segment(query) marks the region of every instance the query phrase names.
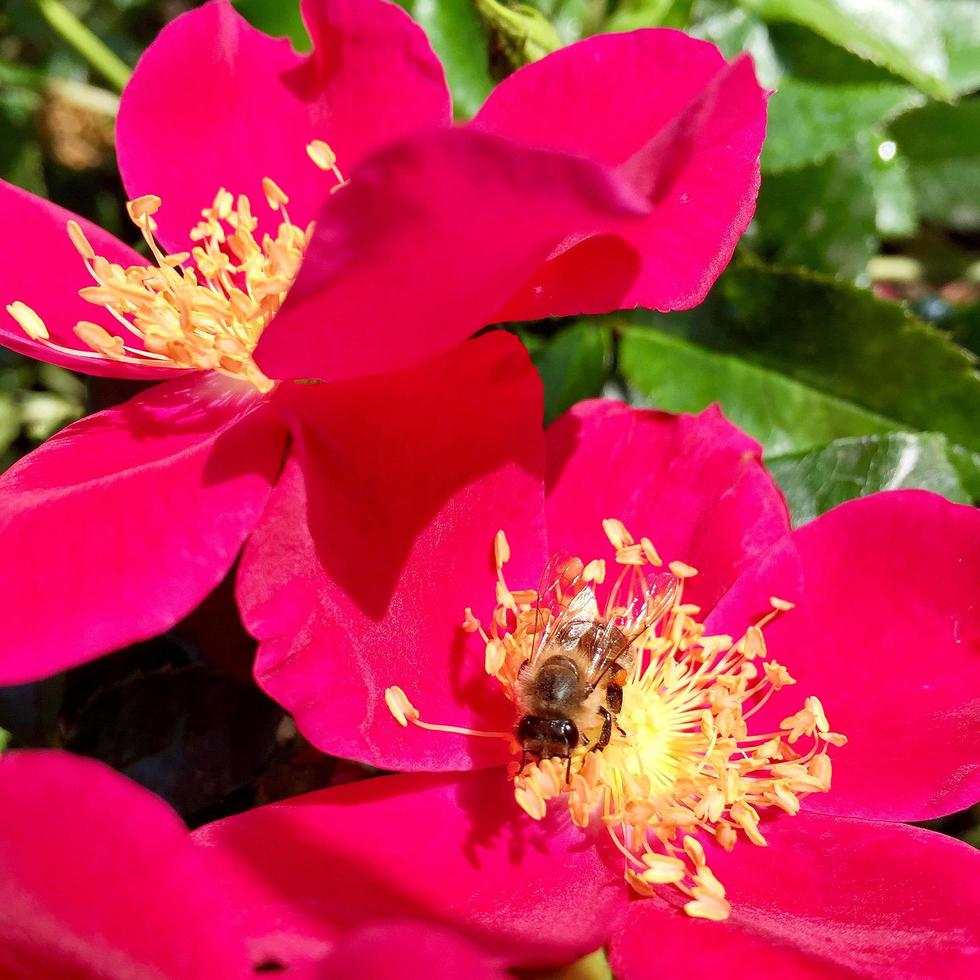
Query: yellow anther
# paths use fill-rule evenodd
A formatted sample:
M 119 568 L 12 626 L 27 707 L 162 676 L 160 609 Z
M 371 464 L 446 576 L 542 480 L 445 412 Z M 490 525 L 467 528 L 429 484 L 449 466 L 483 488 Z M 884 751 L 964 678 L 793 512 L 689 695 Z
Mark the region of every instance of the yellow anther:
M 731 907 L 727 900 L 709 894 L 702 889 L 695 888 L 694 893 L 697 897 L 684 905 L 684 910 L 690 917 L 707 919 L 713 921 L 724 921 L 730 915 Z
M 624 548 L 633 544 L 633 538 L 626 529 L 622 522 L 617 519 L 611 518 L 602 520 L 602 528 L 614 550 L 618 552 Z
M 641 879 L 650 884 L 667 884 L 682 881 L 686 875 L 687 869 L 683 861 L 675 857 L 654 853 L 647 853 L 642 856 L 642 860 L 647 867 L 645 871 L 640 874 Z
M 50 335 L 43 321 L 37 313 L 23 302 L 16 301 L 6 306 L 7 312 L 14 318 L 26 334 L 33 340 L 48 340 Z
M 762 665 L 767 680 L 774 690 L 778 691 L 785 686 L 792 685 L 796 683 L 785 667 L 773 661 L 769 661 Z
M 125 356 L 124 345 L 121 338 L 111 335 L 100 325 L 87 321 L 79 321 L 74 328 L 74 332 L 85 344 L 105 357 L 116 360 Z
M 269 206 L 273 211 L 278 211 L 280 207 L 288 204 L 289 198 L 271 178 L 265 177 L 262 181 L 263 191 Z
M 418 719 L 419 713 L 401 688 L 396 686 L 386 688 L 384 696 L 386 704 L 397 722 L 403 727 L 407 727 L 410 719 Z
M 668 566 L 669 570 L 676 576 L 681 579 L 691 578 L 699 574 L 697 569 L 681 561 L 671 561 Z
M 88 240 L 79 224 L 72 219 L 67 222 L 67 232 L 72 243 L 76 249 L 85 260 L 91 261 L 96 257 L 96 253 Z
M 138 224 L 145 218 L 151 216 L 157 212 L 162 204 L 162 199 L 156 195 L 148 194 L 136 198 L 128 202 L 126 206 L 131 219 Z
M 333 169 L 337 162 L 336 154 L 326 142 L 317 139 L 310 142 L 306 147 L 307 153 L 314 164 L 322 170 L 329 171 Z M 344 168 L 347 169 L 346 163 Z
M 495 565 L 497 569 L 501 569 L 510 559 L 511 554 L 509 544 L 504 530 L 498 530 L 494 539 L 494 551 Z
M 640 543 L 644 554 L 650 564 L 659 567 L 664 563 L 649 538 L 643 537 Z

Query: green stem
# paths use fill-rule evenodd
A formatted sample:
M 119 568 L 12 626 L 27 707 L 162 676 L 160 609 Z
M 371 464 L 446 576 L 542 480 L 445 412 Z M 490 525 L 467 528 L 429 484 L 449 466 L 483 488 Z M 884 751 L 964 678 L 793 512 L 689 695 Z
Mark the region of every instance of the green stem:
M 97 71 L 119 91 L 123 89 L 131 74 L 131 69 L 88 28 L 64 6 L 61 0 L 35 0 L 36 5 L 51 27 L 57 33 Z

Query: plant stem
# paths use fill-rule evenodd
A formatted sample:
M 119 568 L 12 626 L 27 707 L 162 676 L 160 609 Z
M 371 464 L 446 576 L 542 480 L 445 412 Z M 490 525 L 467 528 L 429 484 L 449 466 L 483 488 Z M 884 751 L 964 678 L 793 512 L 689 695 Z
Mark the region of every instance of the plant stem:
M 88 28 L 58 0 L 35 0 L 36 5 L 54 31 L 58 34 L 96 70 L 119 91 L 123 89 L 131 74 L 131 69 Z

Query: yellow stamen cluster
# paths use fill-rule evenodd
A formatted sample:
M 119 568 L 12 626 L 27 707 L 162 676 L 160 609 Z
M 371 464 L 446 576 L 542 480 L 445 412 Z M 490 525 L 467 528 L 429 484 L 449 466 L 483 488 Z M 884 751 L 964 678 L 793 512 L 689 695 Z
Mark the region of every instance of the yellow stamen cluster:
M 780 689 L 796 683 L 785 667 L 768 658 L 763 630 L 773 618 L 792 609 L 793 604 L 772 596 L 770 611 L 738 638 L 706 634 L 697 606 L 683 601 L 684 582 L 698 571 L 679 561 L 668 565 L 677 582 L 670 602 L 664 603 L 635 639 L 636 658 L 622 679 L 623 701 L 608 745 L 598 751 L 581 744 L 572 755 L 570 780 L 566 782 L 567 760 L 558 758 L 511 766 L 516 801 L 534 820 L 544 818 L 549 801 L 564 795 L 573 821 L 583 828 L 598 819 L 626 860 L 625 878 L 638 893 L 649 897 L 657 885 L 671 885 L 685 895 L 684 910 L 691 916 L 722 921 L 730 913 L 724 887 L 711 872 L 700 837 L 710 837 L 730 851 L 741 835 L 760 847 L 767 843 L 760 829 L 760 812 L 773 806 L 791 815 L 798 813 L 802 796 L 831 789 L 831 764 L 826 748 L 846 744 L 845 736 L 832 732 L 819 699 L 807 696 L 802 709 L 783 720 L 777 730 L 749 734 L 748 720 Z M 502 573 L 511 551 L 502 531 L 497 534 L 494 550 L 497 569 L 496 606 L 487 629 L 466 609 L 463 630 L 481 635 L 485 645 L 485 668 L 515 701 L 518 673 L 531 655 L 550 613 L 539 604 L 536 590 L 511 591 Z M 635 606 L 648 584 L 643 567 L 663 565 L 650 540 L 635 541 L 619 520 L 607 520 L 603 526 L 621 570 L 608 595 L 603 617 L 613 621 Z M 561 577 L 578 588 L 605 581 L 605 560 L 568 559 Z M 401 722 L 441 729 L 418 721 L 418 712 L 399 688 L 391 688 L 388 704 Z M 597 717 L 595 730 L 585 733 L 594 747 L 601 722 Z
M 831 774 L 827 745 L 843 746 L 847 739 L 831 731 L 819 699 L 807 696 L 803 709 L 783 720 L 776 731 L 750 734 L 747 722 L 776 691 L 795 682 L 785 667 L 767 658 L 763 627 L 793 604 L 772 598 L 772 610 L 736 640 L 726 635 L 706 635 L 697 606 L 683 602 L 683 582 L 698 572 L 680 561 L 668 566 L 680 583 L 673 602 L 655 625 L 639 636 L 637 656 L 623 684 L 623 702 L 609 745 L 597 752 L 580 745 L 573 757 L 571 782 L 565 785 L 565 760 L 542 760 L 514 773 L 515 799 L 533 818 L 542 818 L 548 801 L 565 794 L 573 821 L 585 828 L 597 814 L 627 861 L 626 880 L 642 895 L 652 894 L 654 884 L 673 884 L 688 897 L 684 909 L 692 916 L 720 920 L 730 913 L 724 887 L 711 872 L 696 834 L 709 834 L 728 851 L 741 834 L 760 847 L 767 843 L 759 828 L 761 811 L 774 806 L 791 815 L 798 813 L 803 795 L 830 790 Z M 486 640 L 488 668 L 512 697 L 517 671 L 530 654 L 540 616 L 533 594 L 509 592 L 498 547 L 498 602 Z M 648 538 L 636 543 L 620 521 L 609 520 L 603 525 L 622 570 L 604 613 L 608 620 L 630 605 L 644 580 L 637 568 L 662 564 Z M 582 580 L 604 578 L 604 564 L 595 561 L 583 566 Z M 480 629 L 468 610 L 466 629 Z
M 270 391 L 274 383 L 259 370 L 252 357 L 263 329 L 278 311 L 299 270 L 313 231 L 312 223 L 304 229 L 291 223 L 286 208 L 288 197 L 271 178 L 263 179 L 263 193 L 270 208 L 282 216 L 275 237 L 267 233 L 256 238 L 258 224 L 248 198 L 221 188 L 190 233 L 191 251 L 165 255 L 154 237 L 156 223 L 153 216 L 162 206 L 161 198 L 147 194 L 128 203 L 129 216 L 140 231 L 156 264 L 124 267 L 97 254 L 77 221 L 69 220 L 66 230 L 95 284 L 79 290 L 81 298 L 107 311 L 122 328 L 122 335 L 111 333 L 99 324 L 83 320 L 74 325 L 74 333 L 87 349 L 68 348 L 52 341 L 42 318 L 30 307 L 18 300 L 6 308 L 29 337 L 59 352 L 76 357 L 102 359 L 160 368 L 214 371 L 250 383 L 261 392 Z M 314 164 L 333 173 L 339 187 L 344 183 L 332 151 L 323 141 L 314 141 L 307 149 Z

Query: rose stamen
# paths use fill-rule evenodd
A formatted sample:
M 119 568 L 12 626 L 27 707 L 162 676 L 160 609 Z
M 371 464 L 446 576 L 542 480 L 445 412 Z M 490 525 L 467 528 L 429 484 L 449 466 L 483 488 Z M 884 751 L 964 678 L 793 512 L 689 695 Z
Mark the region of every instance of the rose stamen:
M 154 216 L 162 206 L 161 198 L 146 194 L 127 203 L 127 211 L 146 243 L 155 265 L 122 267 L 97 254 L 78 222 L 69 219 L 66 232 L 95 284 L 78 290 L 84 300 L 102 308 L 141 345 L 130 345 L 98 324 L 82 320 L 72 330 L 85 347 L 76 349 L 53 342 L 41 317 L 29 305 L 15 300 L 6 309 L 29 337 L 60 353 L 82 358 L 111 360 L 133 365 L 180 370 L 210 370 L 248 383 L 264 394 L 275 385 L 256 365 L 252 356 L 264 329 L 281 306 L 298 273 L 313 232 L 313 223 L 302 229 L 290 220 L 287 208 L 289 197 L 268 177 L 262 180 L 263 193 L 270 209 L 281 217 L 275 235 L 255 236 L 258 225 L 248 198 L 221 188 L 188 236 L 195 244 L 190 251 L 167 255 L 157 242 Z M 337 182 L 332 191 L 345 183 L 329 145 L 317 139 L 307 149 L 313 161 L 332 161 L 327 167 Z
M 573 822 L 584 829 L 597 817 L 626 861 L 625 879 L 640 895 L 653 895 L 655 886 L 671 885 L 686 897 L 685 910 L 691 916 L 722 921 L 730 913 L 723 886 L 710 870 L 699 835 L 710 837 L 730 851 L 741 836 L 758 846 L 766 846 L 759 814 L 772 806 L 794 816 L 806 795 L 830 790 L 831 768 L 828 745 L 843 746 L 847 738 L 831 731 L 821 701 L 810 695 L 801 710 L 783 719 L 776 730 L 750 734 L 746 723 L 777 691 L 796 683 L 785 667 L 769 659 L 763 631 L 775 617 L 791 612 L 794 604 L 771 596 L 770 609 L 739 638 L 705 634 L 698 606 L 683 601 L 684 583 L 699 573 L 687 563 L 672 561 L 668 566 L 677 583 L 668 600 L 631 641 L 637 653 L 621 681 L 622 701 L 607 745 L 595 750 L 600 720 L 568 759 L 548 758 L 509 767 L 516 801 L 534 820 L 543 818 L 552 799 L 565 796 Z M 495 536 L 496 606 L 486 626 L 467 608 L 462 629 L 480 635 L 485 645 L 485 669 L 499 682 L 505 695 L 515 702 L 517 674 L 535 650 L 551 612 L 540 604 L 535 590 L 510 590 L 503 571 L 511 550 L 502 531 Z M 608 623 L 626 620 L 641 607 L 650 586 L 643 568 L 663 564 L 648 538 L 636 542 L 621 520 L 609 519 L 602 524 L 621 570 L 608 591 L 603 616 Z M 587 583 L 601 583 L 606 575 L 604 559 L 575 559 L 565 562 L 556 591 L 557 609 Z M 396 719 L 436 730 L 482 735 L 468 729 L 424 725 L 400 688 L 389 688 L 385 698 Z
M 410 724 L 425 730 L 476 737 L 499 739 L 511 743 L 515 740 L 512 732 L 491 732 L 456 726 L 445 725 L 423 722 L 420 718 L 418 710 L 410 701 L 400 687 L 393 686 L 386 689 L 384 695 L 386 704 L 395 719 L 402 727 L 406 727 Z

